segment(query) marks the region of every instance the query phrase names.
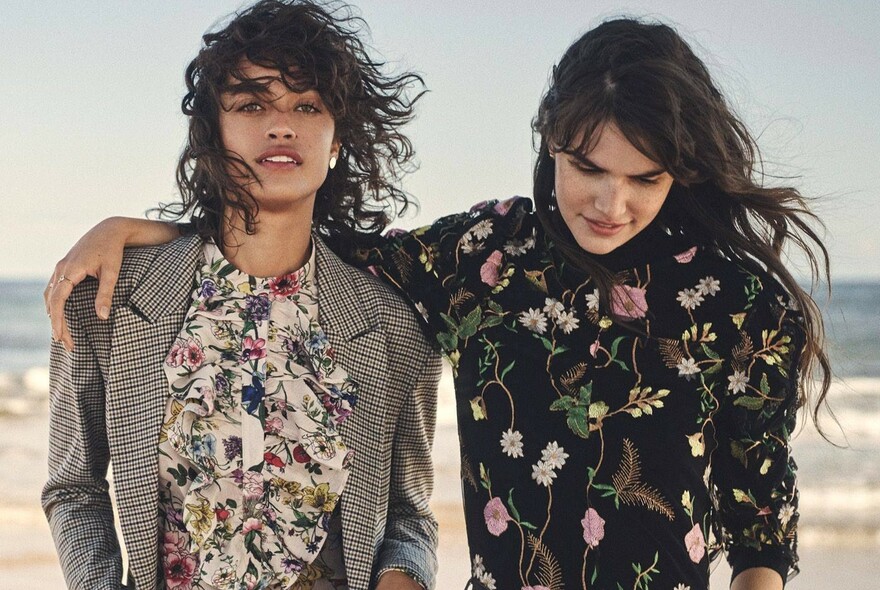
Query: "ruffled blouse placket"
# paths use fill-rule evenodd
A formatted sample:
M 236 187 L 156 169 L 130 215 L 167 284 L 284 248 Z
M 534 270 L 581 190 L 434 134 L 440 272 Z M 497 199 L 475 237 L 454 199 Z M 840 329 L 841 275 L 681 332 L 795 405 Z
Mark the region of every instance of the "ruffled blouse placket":
M 191 309 L 165 363 L 171 394 L 160 441 L 160 488 L 169 491 L 164 500 L 163 560 L 167 571 L 170 565 L 181 582 L 168 585 L 201 588 L 264 587 L 276 581 L 284 588 L 292 587 L 299 577 L 316 575 L 311 566 L 327 537 L 330 520 L 346 482 L 353 453 L 343 441 L 336 427 L 350 414 L 356 400 L 356 386 L 334 361 L 332 350 L 317 320 L 317 290 L 314 278 L 314 256 L 302 269 L 281 277 L 260 280 L 236 270 L 212 243 L 205 246 L 205 264 L 198 274 Z

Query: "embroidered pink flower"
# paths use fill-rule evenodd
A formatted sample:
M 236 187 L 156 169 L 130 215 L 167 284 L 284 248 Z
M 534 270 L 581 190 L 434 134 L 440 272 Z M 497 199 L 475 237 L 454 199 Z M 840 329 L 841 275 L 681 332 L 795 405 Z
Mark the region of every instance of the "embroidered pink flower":
M 597 353 L 600 345 L 598 340 L 596 340 L 590 345 L 589 350 L 590 354 L 593 358 L 597 358 Z
M 245 498 L 249 498 L 253 499 L 262 497 L 263 493 L 263 485 L 264 483 L 262 474 L 254 471 L 244 471 L 242 478 L 242 486 Z
M 695 524 L 693 528 L 685 535 L 685 543 L 690 559 L 695 563 L 699 563 L 703 558 L 705 554 L 706 542 L 702 531 L 699 524 Z
M 266 351 L 265 347 L 266 341 L 262 338 L 254 339 L 248 336 L 243 340 L 241 358 L 242 362 L 263 358 L 266 356 Z
M 584 539 L 589 547 L 596 547 L 604 537 L 605 533 L 604 528 L 605 520 L 600 517 L 594 508 L 587 508 L 584 519 L 580 520 L 584 530 Z
M 480 274 L 482 282 L 494 288 L 499 282 L 499 273 L 501 265 L 502 253 L 498 250 L 494 250 L 481 267 Z
M 256 518 L 251 517 L 246 520 L 243 525 L 242 532 L 244 535 L 251 531 L 258 531 L 263 528 L 262 521 Z
M 697 247 L 693 247 L 689 249 L 674 256 L 675 260 L 679 263 L 684 264 L 689 263 L 694 257 L 697 251 Z
M 264 431 L 269 434 L 276 434 L 280 432 L 282 428 L 282 421 L 279 417 L 275 416 L 276 417 L 267 418 L 265 422 Z
M 484 509 L 484 516 L 487 527 L 490 533 L 495 536 L 499 536 L 508 529 L 508 523 L 511 519 L 507 510 L 502 501 L 499 497 L 493 497 L 487 504 Z
M 499 201 L 499 202 L 494 205 L 493 210 L 496 213 L 503 216 L 506 215 L 513 206 L 517 201 L 518 199 L 515 197 Z M 484 205 L 484 202 L 475 206 L 470 210 L 475 211 L 480 205 Z
M 269 280 L 269 287 L 274 299 L 280 299 L 294 295 L 300 291 L 301 285 L 302 271 L 298 271 L 278 277 Z
M 611 311 L 615 316 L 633 319 L 644 317 L 648 309 L 644 289 L 627 285 L 615 285 L 611 294 Z
M 198 565 L 197 559 L 191 554 L 184 552 L 174 552 L 165 555 L 163 565 L 165 581 L 169 590 L 190 590 L 192 587 L 193 578 Z
M 198 341 L 194 339 L 191 339 L 186 342 L 186 348 L 184 352 L 184 363 L 192 370 L 199 368 L 203 363 L 205 359 L 204 349 Z
M 166 531 L 163 536 L 163 551 L 167 554 L 186 550 L 187 544 L 187 535 L 181 532 L 172 530 L 173 531 Z
M 183 365 L 185 356 L 186 341 L 177 339 L 172 346 L 166 358 L 165 364 L 171 367 L 179 367 Z

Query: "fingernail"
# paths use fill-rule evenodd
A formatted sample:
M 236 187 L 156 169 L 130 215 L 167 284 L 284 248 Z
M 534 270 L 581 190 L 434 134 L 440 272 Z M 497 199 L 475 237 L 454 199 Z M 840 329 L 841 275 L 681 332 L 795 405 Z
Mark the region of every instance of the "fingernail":
M 102 306 L 104 307 L 101 307 L 98 314 L 100 319 L 105 320 L 109 318 L 109 314 L 110 310 L 107 306 Z

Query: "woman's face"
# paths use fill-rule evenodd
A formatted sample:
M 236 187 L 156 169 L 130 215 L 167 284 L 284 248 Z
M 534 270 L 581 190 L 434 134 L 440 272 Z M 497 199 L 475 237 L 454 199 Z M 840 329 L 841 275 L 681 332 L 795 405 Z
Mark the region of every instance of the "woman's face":
M 593 254 L 607 254 L 629 241 L 654 220 L 666 199 L 673 181 L 671 175 L 658 164 L 641 153 L 627 140 L 614 123 L 608 123 L 596 130 L 599 135 L 590 153 L 573 155 L 560 152 L 555 154 L 555 187 L 557 203 L 563 219 L 581 248 Z
M 299 213 L 305 205 L 310 217 L 316 193 L 326 179 L 330 157 L 338 154 L 339 146 L 335 138 L 334 120 L 317 91 L 295 92 L 288 89 L 280 79 L 279 71 L 246 62 L 240 70 L 248 78 L 268 83 L 267 92 L 259 94 L 232 91 L 222 94 L 222 107 L 219 118 L 221 137 L 224 147 L 245 161 L 255 172 L 259 185 L 250 178 L 242 178 L 242 172 L 234 169 L 229 172 L 246 184 L 263 212 L 294 210 Z

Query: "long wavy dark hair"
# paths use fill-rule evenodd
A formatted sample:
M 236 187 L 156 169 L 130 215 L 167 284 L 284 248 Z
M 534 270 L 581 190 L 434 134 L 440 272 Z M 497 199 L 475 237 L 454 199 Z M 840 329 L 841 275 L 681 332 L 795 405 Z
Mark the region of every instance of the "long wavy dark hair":
M 336 136 L 340 144 L 338 162 L 317 192 L 312 226 L 343 254 L 380 233 L 392 218 L 402 213 L 415 201 L 399 187 L 399 178 L 412 167 L 413 147 L 400 128 L 414 116 L 413 105 L 424 92 L 423 78 L 413 73 L 386 75 L 384 63 L 371 58 L 359 34 L 365 25 L 344 3 L 320 3 L 309 0 L 263 0 L 235 15 L 221 30 L 203 35 L 203 47 L 186 69 L 187 92 L 181 104 L 189 120 L 188 139 L 178 162 L 177 181 L 182 201 L 159 206 L 159 215 L 179 219 L 190 215 L 195 232 L 224 245 L 224 219 L 231 215 L 239 215 L 247 232 L 253 233 L 259 206 L 237 172 L 242 170 L 247 178 L 257 178 L 249 165 L 222 145 L 219 121 L 222 94 L 230 88 L 230 81 L 254 86 L 255 91 L 265 91 L 268 84 L 247 79 L 239 69 L 244 61 L 278 70 L 285 85 L 293 91 L 317 90 L 334 119 Z
M 757 272 L 765 269 L 780 281 L 803 313 L 807 345 L 801 356 L 801 404 L 814 400 L 811 416 L 818 427 L 818 412 L 830 387 L 831 371 L 825 350 L 822 316 L 810 294 L 799 285 L 781 259 L 783 246 L 789 242 L 806 254 L 815 286 L 830 274 L 827 250 L 812 226 L 820 223 L 796 188 L 764 186 L 760 153 L 753 137 L 730 108 L 702 62 L 675 30 L 665 24 L 622 18 L 604 22 L 582 36 L 566 52 L 552 72 L 550 84 L 532 124 L 541 141 L 534 171 L 534 195 L 537 213 L 548 235 L 570 263 L 595 277 L 603 303 L 608 304 L 615 277 L 579 247 L 554 204 L 555 167 L 548 148 L 570 154 L 588 152 L 605 123 L 614 123 L 631 143 L 647 157 L 663 166 L 675 180 L 659 216 L 665 228 Z M 822 374 L 817 394 L 811 393 L 813 371 Z

